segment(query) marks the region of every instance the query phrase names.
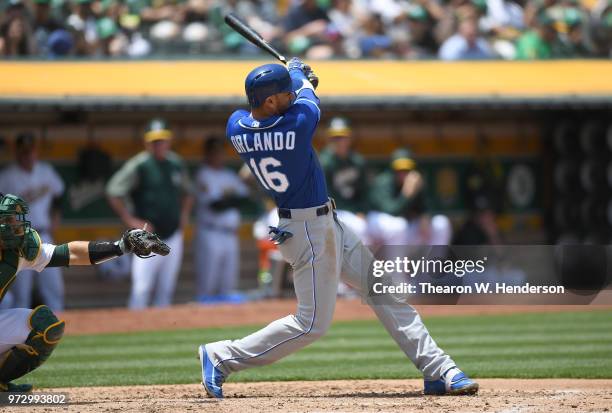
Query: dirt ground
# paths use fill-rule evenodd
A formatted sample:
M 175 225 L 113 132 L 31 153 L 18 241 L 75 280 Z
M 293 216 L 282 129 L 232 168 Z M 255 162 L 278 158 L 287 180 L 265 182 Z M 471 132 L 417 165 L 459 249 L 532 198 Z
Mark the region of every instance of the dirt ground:
M 202 411 L 223 412 L 396 412 L 497 412 L 514 413 L 557 412 L 607 412 L 612 410 L 612 380 L 547 379 L 541 380 L 497 379 L 482 379 L 480 395 L 474 396 L 425 396 L 421 394 L 422 382 L 418 380 L 402 380 L 295 382 L 228 383 L 223 387 L 227 398 L 220 401 L 207 398 L 200 385 L 143 386 L 53 389 L 54 392 L 67 392 L 70 403 L 65 407 L 47 406 L 28 407 L 26 411 L 39 412 L 47 411 L 88 412 L 198 412 Z M 23 407 L 2 408 L 2 412 L 25 412 Z

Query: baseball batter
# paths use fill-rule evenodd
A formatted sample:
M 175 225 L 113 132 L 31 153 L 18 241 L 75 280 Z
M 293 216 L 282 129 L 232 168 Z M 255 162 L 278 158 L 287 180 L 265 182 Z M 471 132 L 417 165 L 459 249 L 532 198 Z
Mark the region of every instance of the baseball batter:
M 0 195 L 0 302 L 4 297 L 8 288 L 25 270 L 42 271 L 46 268 L 53 268 L 74 265 L 94 265 L 114 258 L 130 251 L 141 257 L 149 256 L 153 253 L 167 255 L 171 250 L 156 236 L 146 231 L 135 229 L 126 231 L 120 240 L 113 243 L 92 241 L 73 241 L 59 246 L 42 242 L 38 232 L 34 230 L 26 217 L 29 211 L 28 204 L 22 199 L 12 194 Z M 0 391 L 28 392 L 32 390 L 32 384 L 14 384 L 12 381 L 30 372 L 47 360 L 63 336 L 65 324 L 63 320 L 59 320 L 49 306 L 41 305 L 33 309 L 23 308 L 0 309 Z
M 242 339 L 221 341 L 202 345 L 198 348 L 203 385 L 208 395 L 217 398 L 223 398 L 222 385 L 230 374 L 251 367 L 270 364 L 300 349 L 324 335 L 332 322 L 338 283 L 341 279 L 365 295 L 362 285 L 373 256 L 352 231 L 336 218 L 333 203 L 328 198 L 325 180 L 312 144 L 313 135 L 321 117 L 318 99 L 311 81 L 319 82 L 311 69 L 297 58 L 292 58 L 287 66 L 268 64 L 256 68 L 246 76 L 245 87 L 251 111 L 238 110 L 229 117 L 226 133 L 233 146 L 264 188 L 276 202 L 280 218 L 278 228 L 272 228 L 271 233 L 283 256 L 293 268 L 294 284 L 298 305 L 295 315 L 289 315 Z M 404 352 L 425 376 L 425 394 L 475 394 L 479 386 L 457 368 L 452 359 L 439 348 L 429 334 L 415 309 L 408 305 L 377 305 L 372 308 L 388 331 Z

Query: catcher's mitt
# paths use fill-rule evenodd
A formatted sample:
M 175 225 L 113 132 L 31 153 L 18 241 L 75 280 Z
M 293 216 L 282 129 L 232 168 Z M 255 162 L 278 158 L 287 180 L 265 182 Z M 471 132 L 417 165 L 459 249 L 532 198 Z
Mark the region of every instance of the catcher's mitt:
M 170 253 L 170 247 L 166 244 L 155 234 L 142 229 L 129 229 L 123 233 L 121 241 L 124 247 L 125 252 L 131 252 L 141 258 L 149 258 L 155 255 L 155 254 L 165 256 Z

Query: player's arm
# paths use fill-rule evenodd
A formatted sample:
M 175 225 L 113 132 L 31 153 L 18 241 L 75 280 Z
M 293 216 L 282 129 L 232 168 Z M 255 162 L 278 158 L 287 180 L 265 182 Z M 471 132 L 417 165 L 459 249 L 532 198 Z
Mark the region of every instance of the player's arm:
M 82 241 L 73 241 L 68 243 L 56 246 L 47 267 L 64 267 L 78 265 L 94 265 L 125 254 L 118 242 Z
M 318 123 L 320 119 L 321 113 L 319 106 L 320 101 L 315 92 L 315 86 L 318 85 L 318 78 L 314 73 L 311 68 L 299 59 L 294 57 L 288 62 L 287 66 L 293 83 L 294 91 L 296 96 L 295 105 L 301 105 L 303 112 L 310 118 Z M 316 85 L 313 85 L 313 80 Z
M 49 254 L 51 247 L 52 249 L 48 263 L 43 267 L 64 267 L 78 265 L 95 265 L 115 258 L 127 253 L 131 252 L 141 257 L 148 256 L 152 254 L 167 255 L 170 251 L 167 245 L 160 240 L 156 235 L 140 229 L 126 230 L 120 239 L 114 242 L 100 241 L 73 241 L 62 245 L 54 246 L 47 244 L 43 244 L 43 249 Z
M 370 201 L 373 208 L 379 211 L 387 213 L 391 215 L 399 215 L 412 204 L 412 200 L 406 197 L 402 194 L 396 195 L 394 190 L 393 177 L 388 175 L 384 175 L 378 177 L 375 181 L 370 192 Z
M 136 159 L 131 159 L 113 175 L 107 184 L 106 190 L 107 200 L 110 206 L 126 226 L 132 228 L 143 228 L 147 223 L 147 229 L 154 230 L 151 224 L 131 214 L 123 198 L 128 196 L 131 191 L 135 189 L 138 184 L 138 172 L 137 174 L 138 162 Z

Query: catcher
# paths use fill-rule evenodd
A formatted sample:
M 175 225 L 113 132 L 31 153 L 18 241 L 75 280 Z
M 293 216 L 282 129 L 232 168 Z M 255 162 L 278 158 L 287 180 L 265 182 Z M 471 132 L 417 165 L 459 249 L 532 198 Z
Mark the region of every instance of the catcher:
M 17 196 L 9 194 L 0 194 L 0 302 L 4 296 L 8 288 L 21 270 L 32 269 L 39 272 L 48 267 L 97 264 L 131 252 L 142 258 L 147 258 L 153 254 L 166 255 L 170 254 L 170 248 L 154 234 L 142 229 L 132 229 L 125 231 L 120 240 L 115 242 L 75 241 L 60 245 L 42 243 L 38 234 L 31 226 L 26 217 L 28 210 L 28 204 Z M 48 358 L 63 336 L 65 324 L 64 320 L 59 320 L 49 307 L 42 305 L 32 309 L 19 308 L 0 310 L 0 391 L 27 392 L 32 391 L 32 384 L 15 384 L 10 382 L 23 376 L 41 365 Z

